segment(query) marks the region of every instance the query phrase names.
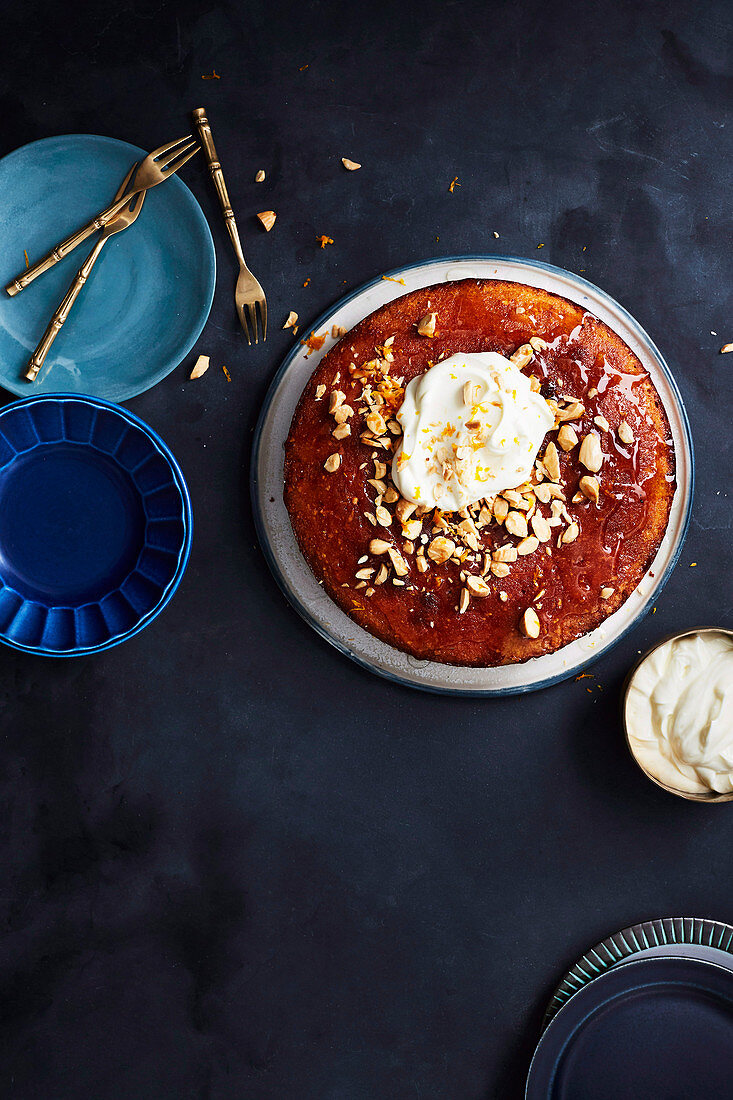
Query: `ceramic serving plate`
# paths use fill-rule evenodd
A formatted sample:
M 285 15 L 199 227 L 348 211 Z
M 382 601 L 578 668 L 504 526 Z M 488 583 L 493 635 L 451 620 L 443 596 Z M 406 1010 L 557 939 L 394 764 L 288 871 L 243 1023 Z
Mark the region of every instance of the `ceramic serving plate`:
M 564 1005 L 581 989 L 611 968 L 632 960 L 658 955 L 679 955 L 717 963 L 733 970 L 733 925 L 701 918 L 675 917 L 650 920 L 626 928 L 605 939 L 586 952 L 563 977 L 548 1006 L 543 1025 L 547 1026 Z
M 647 1098 L 730 1097 L 730 1068 L 733 1045 L 733 971 L 709 962 L 674 956 L 632 960 L 605 973 L 574 995 L 545 1030 L 531 1064 L 525 1093 L 527 1100 L 618 1100 L 622 1097 Z
M 165 607 L 179 584 L 189 557 L 193 519 L 188 491 L 178 464 L 162 440 L 137 417 L 109 403 L 74 395 L 36 396 L 3 407 L 0 417 L 0 640 L 18 649 L 55 656 L 73 656 L 108 649 L 140 631 Z
M 443 281 L 468 278 L 494 278 L 520 282 L 552 291 L 580 304 L 611 326 L 640 358 L 658 390 L 669 419 L 677 459 L 677 485 L 666 535 L 644 580 L 623 606 L 592 632 L 555 652 L 523 663 L 491 668 L 467 668 L 417 659 L 394 648 L 363 630 L 333 603 L 312 575 L 297 545 L 283 500 L 284 445 L 296 405 L 307 381 L 322 356 L 334 345 L 330 336 L 321 352 L 308 356 L 300 343 L 291 351 L 273 381 L 263 407 L 255 435 L 252 470 L 252 495 L 257 528 L 267 560 L 287 599 L 322 637 L 363 666 L 394 681 L 439 693 L 487 696 L 525 692 L 546 686 L 576 674 L 621 639 L 651 606 L 679 556 L 688 524 L 693 488 L 693 457 L 689 425 L 679 392 L 669 369 L 654 343 L 627 311 L 598 288 L 574 274 L 546 264 L 515 258 L 486 256 L 437 259 L 396 270 L 361 287 L 322 315 L 313 327 L 318 334 L 335 324 L 349 329 L 378 307 L 409 291 Z
M 210 310 L 215 285 L 215 254 L 209 227 L 196 200 L 182 180 L 175 176 L 149 191 L 137 222 L 109 240 L 33 384 L 23 377 L 29 358 L 94 241 L 89 239 L 12 299 L 0 289 L 0 386 L 19 396 L 56 392 L 78 392 L 117 402 L 127 400 L 155 385 L 179 364 L 199 336 Z M 70 135 L 40 140 L 18 149 L 0 161 L 0 287 L 4 286 L 25 267 L 25 253 L 31 262 L 39 259 L 68 234 L 81 227 L 111 202 L 130 165 L 144 158 L 146 151 L 122 141 L 91 135 Z

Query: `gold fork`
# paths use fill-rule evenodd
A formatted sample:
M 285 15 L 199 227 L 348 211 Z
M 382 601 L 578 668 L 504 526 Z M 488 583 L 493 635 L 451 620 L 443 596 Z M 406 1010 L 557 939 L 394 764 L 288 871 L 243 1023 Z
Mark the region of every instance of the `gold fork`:
M 54 314 L 29 362 L 24 377 L 30 381 L 35 380 L 53 343 L 66 320 L 76 299 L 87 280 L 105 244 L 110 237 L 128 228 L 135 221 L 139 214 L 145 199 L 145 191 L 127 193 L 127 187 L 137 165 L 133 165 L 121 185 L 115 197 L 115 202 L 125 195 L 126 204 L 118 215 L 104 227 L 98 240 L 79 270 L 67 293 Z
M 59 244 L 43 259 L 35 263 L 16 277 L 4 288 L 10 296 L 16 295 L 41 274 L 48 270 L 94 233 L 115 218 L 136 192 L 144 191 L 162 182 L 178 171 L 199 149 L 194 139 L 188 136 L 151 152 L 141 163 L 136 175 L 134 190 L 115 201 L 84 227 Z
M 198 108 L 191 112 L 198 135 L 204 150 L 230 238 L 239 263 L 240 269 L 235 289 L 235 308 L 250 346 L 252 342 L 247 321 L 247 313 L 253 331 L 255 343 L 258 343 L 257 308 L 258 305 L 264 343 L 267 332 L 267 306 L 265 294 L 260 284 L 248 268 L 245 261 L 237 227 L 220 164 L 218 160 L 209 122 L 204 108 Z

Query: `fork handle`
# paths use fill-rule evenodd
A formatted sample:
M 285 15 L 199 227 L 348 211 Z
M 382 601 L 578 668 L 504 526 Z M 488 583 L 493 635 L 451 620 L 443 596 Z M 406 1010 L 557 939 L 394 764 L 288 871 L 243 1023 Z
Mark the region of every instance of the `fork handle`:
M 241 265 L 245 262 L 235 218 L 230 201 L 221 166 L 217 156 L 210 125 L 204 108 L 197 108 L 192 113 L 193 121 L 206 156 L 208 165 L 224 217 L 226 226 L 238 259 Z
M 54 247 L 42 260 L 36 262 L 10 282 L 5 288 L 9 296 L 14 296 L 30 284 L 33 280 L 56 264 L 96 231 L 101 229 L 117 215 L 130 200 L 136 190 L 132 189 L 121 198 L 106 208 L 85 226 Z
M 29 381 L 35 381 L 38 374 L 53 343 L 66 320 L 72 307 L 87 279 L 105 243 L 107 238 L 100 238 L 79 270 L 67 293 L 54 314 L 36 349 L 30 359 L 24 377 Z

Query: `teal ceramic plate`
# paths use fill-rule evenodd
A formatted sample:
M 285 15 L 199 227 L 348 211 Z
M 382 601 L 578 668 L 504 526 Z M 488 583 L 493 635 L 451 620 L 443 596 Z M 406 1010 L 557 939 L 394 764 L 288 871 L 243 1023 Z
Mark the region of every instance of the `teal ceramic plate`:
M 89 240 L 12 299 L 0 289 L 0 385 L 20 397 L 59 392 L 83 393 L 115 402 L 128 400 L 155 385 L 180 363 L 196 341 L 210 312 L 215 282 L 215 252 L 208 224 L 195 198 L 181 180 L 174 177 L 150 191 L 135 225 L 109 240 L 34 384 L 23 379 L 24 367 L 93 242 Z M 25 266 L 24 251 L 32 262 L 44 256 L 51 247 L 107 206 L 132 163 L 146 156 L 146 151 L 122 141 L 93 135 L 68 135 L 41 140 L 19 148 L 0 161 L 0 283 L 3 287 Z

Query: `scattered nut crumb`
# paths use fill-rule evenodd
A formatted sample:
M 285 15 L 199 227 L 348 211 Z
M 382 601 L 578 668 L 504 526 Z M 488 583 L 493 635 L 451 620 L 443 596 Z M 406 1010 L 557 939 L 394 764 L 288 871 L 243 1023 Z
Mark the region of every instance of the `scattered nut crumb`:
M 539 636 L 540 630 L 540 622 L 537 613 L 533 607 L 529 607 L 525 611 L 522 617 L 520 629 L 523 634 L 528 638 L 535 639 Z
M 189 376 L 191 380 L 199 378 L 209 369 L 210 363 L 210 357 L 205 355 L 198 356 L 198 358 Z
M 530 343 L 525 343 L 515 350 L 515 352 L 509 357 L 511 362 L 521 371 L 531 360 L 534 354 L 534 350 Z
M 606 586 L 601 588 L 600 594 L 603 599 L 608 599 L 615 592 L 615 588 Z
M 261 169 L 256 172 L 255 178 L 255 182 L 260 183 L 264 181 L 266 177 L 265 171 Z
M 557 440 L 563 451 L 568 452 L 574 448 L 578 443 L 578 437 L 576 431 L 568 424 L 562 424 L 557 433 Z
M 721 354 L 725 354 L 733 351 L 733 343 L 726 343 L 721 347 L 720 352 Z
M 596 503 L 599 501 L 599 483 L 597 477 L 590 475 L 583 475 L 579 481 L 579 489 L 584 497 Z
M 628 445 L 634 442 L 634 436 L 633 431 L 626 420 L 622 420 L 618 426 L 617 431 L 619 438 L 623 443 Z
M 361 168 L 361 164 L 353 161 L 347 158 L 341 158 L 343 166 L 349 171 L 353 171 L 357 170 Z
M 544 466 L 550 478 L 554 482 L 559 482 L 560 478 L 560 468 L 558 451 L 554 441 L 547 444 L 542 460 Z
M 324 468 L 328 473 L 334 472 L 338 469 L 341 463 L 341 455 L 337 452 L 329 456 L 324 464 Z
M 601 447 L 599 438 L 596 433 L 589 433 L 584 437 L 580 447 L 579 458 L 580 463 L 593 473 L 599 472 L 603 463 L 604 455 Z
M 432 540 L 427 549 L 427 554 L 436 564 L 441 564 L 447 561 L 453 554 L 456 548 L 455 542 L 442 536 L 438 536 Z
M 270 210 L 271 211 L 264 211 L 257 214 L 257 217 L 267 232 L 269 232 L 275 224 L 276 216 L 275 212 Z
M 325 384 L 319 384 L 316 389 L 315 396 L 316 400 L 320 400 L 325 394 L 326 388 Z
M 499 233 L 495 231 L 493 233 L 494 238 L 499 239 Z
M 332 325 L 331 334 L 332 338 L 336 339 L 340 339 L 346 334 L 348 330 L 344 327 L 339 325 Z
M 603 431 L 608 431 L 610 427 L 609 423 L 605 417 L 601 415 L 594 416 L 594 423 Z
M 296 326 L 298 319 L 298 314 L 294 311 L 291 310 L 288 315 L 286 321 L 283 326 L 283 329 L 293 328 Z
M 420 318 L 417 323 L 417 331 L 420 335 L 432 338 L 435 334 L 437 317 L 436 313 L 432 312 L 425 315 Z
M 579 526 L 576 522 L 572 522 L 566 529 L 561 536 L 561 540 L 563 544 L 568 544 L 575 541 L 579 534 Z

